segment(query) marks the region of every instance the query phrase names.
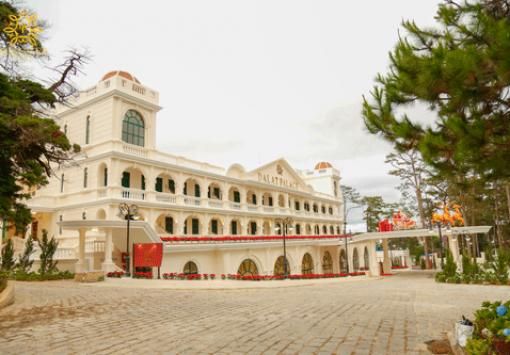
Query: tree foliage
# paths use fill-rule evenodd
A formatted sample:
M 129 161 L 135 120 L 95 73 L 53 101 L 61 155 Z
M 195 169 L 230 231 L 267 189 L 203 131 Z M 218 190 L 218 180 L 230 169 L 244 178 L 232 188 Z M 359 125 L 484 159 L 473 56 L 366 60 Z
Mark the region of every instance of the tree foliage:
M 25 243 L 25 247 L 23 253 L 24 254 L 19 255 L 17 264 L 16 265 L 16 269 L 20 271 L 25 273 L 29 272 L 32 266 L 34 261 L 30 259 L 35 250 L 34 249 L 34 241 L 31 235 L 30 235 L 26 241 Z
M 53 260 L 54 255 L 58 247 L 58 241 L 53 238 L 48 239 L 48 234 L 47 230 L 43 229 L 42 232 L 42 236 L 41 240 L 38 240 L 38 244 L 41 251 L 40 256 L 40 262 L 39 273 L 42 275 L 48 274 L 58 270 L 56 268 L 58 261 Z
M 443 175 L 453 178 L 461 172 L 463 177 L 470 173 L 492 177 L 510 177 L 510 89 L 510 42 L 507 37 L 510 32 L 510 17 L 506 16 L 507 6 L 506 1 L 467 1 L 460 3 L 446 1 L 439 6 L 436 18 L 438 23 L 436 28 L 421 28 L 412 21 L 402 22 L 407 35 L 400 38 L 394 50 L 390 54 L 390 68 L 387 74 L 377 76 L 377 83 L 372 92 L 372 100 L 364 98 L 363 115 L 366 126 L 370 132 L 380 135 L 405 151 L 415 148 L 421 152 L 425 160 Z M 411 117 L 407 108 L 416 103 L 424 104 L 437 115 L 434 124 L 427 125 Z
M 67 65 L 55 83 L 47 87 L 39 82 L 24 77 L 11 70 L 14 66 L 4 63 L 0 68 L 0 167 L 0 217 L 4 219 L 9 227 L 15 227 L 17 232 L 22 234 L 26 225 L 31 221 L 30 212 L 24 202 L 30 195 L 31 190 L 48 183 L 48 179 L 52 174 L 52 168 L 71 159 L 71 153 L 79 151 L 79 146 L 72 146 L 58 125 L 47 113 L 59 99 L 65 98 L 65 92 L 69 92 L 69 77 L 76 73 L 84 58 L 82 54 L 74 52 L 69 55 L 78 59 L 71 62 L 66 61 Z M 9 25 L 9 16 L 20 16 L 20 9 L 6 2 L 0 2 L 0 49 L 9 49 L 24 53 L 29 53 L 42 51 L 42 44 L 39 40 L 30 48 L 24 44 L 11 45 L 3 30 Z
M 10 271 L 14 268 L 15 264 L 14 249 L 13 244 L 11 239 L 8 239 L 5 245 L 2 249 L 1 268 L 2 271 Z

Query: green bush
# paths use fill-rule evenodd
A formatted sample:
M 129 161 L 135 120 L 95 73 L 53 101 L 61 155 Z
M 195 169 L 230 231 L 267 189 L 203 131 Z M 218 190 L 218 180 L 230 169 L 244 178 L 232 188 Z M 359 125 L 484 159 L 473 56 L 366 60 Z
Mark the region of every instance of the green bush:
M 446 260 L 443 271 L 445 275 L 447 278 L 456 276 L 457 271 L 457 266 L 453 258 L 453 256 L 450 250 L 448 248 L 446 251 Z
M 68 271 L 56 272 L 42 274 L 35 272 L 27 272 L 15 270 L 9 274 L 9 279 L 20 281 L 45 281 L 52 280 L 73 279 L 75 274 Z
M 475 312 L 474 331 L 472 338 L 468 340 L 466 348 L 467 353 L 475 355 L 488 354 L 496 354 L 494 347 L 494 340 L 510 342 L 510 336 L 505 337 L 503 333 L 504 329 L 510 327 L 510 311 L 503 315 L 498 315 L 496 310 L 502 303 L 498 301 L 492 303 L 487 301 L 482 303 L 482 307 Z M 508 310 L 510 307 L 510 300 L 503 304 Z

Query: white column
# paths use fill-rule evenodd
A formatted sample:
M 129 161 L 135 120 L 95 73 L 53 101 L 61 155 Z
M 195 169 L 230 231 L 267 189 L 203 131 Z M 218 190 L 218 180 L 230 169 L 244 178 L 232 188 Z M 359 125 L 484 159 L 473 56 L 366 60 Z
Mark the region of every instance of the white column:
M 376 245 L 376 241 L 372 240 L 373 241 L 370 241 L 368 246 L 369 256 L 369 275 L 373 277 L 381 275 L 380 274 L 380 268 L 379 263 L 377 259 Z
M 462 264 L 460 256 L 460 252 L 459 248 L 458 237 L 450 234 L 447 236 L 449 248 L 452 254 L 454 261 L 455 262 L 457 266 L 457 270 L 460 271 L 462 267 Z
M 104 272 L 108 272 L 115 271 L 115 266 L 112 259 L 113 248 L 112 235 L 113 234 L 111 229 L 109 229 L 105 231 L 105 236 L 104 257 L 104 261 L 102 265 L 102 269 Z
M 87 270 L 85 263 L 85 250 L 86 230 L 84 229 L 80 229 L 79 232 L 79 250 L 78 261 L 75 265 L 75 272 L 78 273 L 86 272 Z
M 383 261 L 383 272 L 386 274 L 390 274 L 391 272 L 391 260 L 389 256 L 388 240 L 387 239 L 383 239 L 383 256 L 384 254 Z

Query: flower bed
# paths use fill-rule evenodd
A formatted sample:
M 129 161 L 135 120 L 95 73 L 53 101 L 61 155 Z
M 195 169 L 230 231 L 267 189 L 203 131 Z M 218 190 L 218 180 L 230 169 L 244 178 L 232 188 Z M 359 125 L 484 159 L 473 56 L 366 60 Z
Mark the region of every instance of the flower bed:
M 115 271 L 113 272 L 109 272 L 107 273 L 107 277 L 118 278 L 122 277 L 124 274 L 124 272 L 122 271 Z
M 354 272 L 352 273 L 338 273 L 316 274 L 294 274 L 288 275 L 288 279 L 294 280 L 303 279 L 337 278 L 351 276 L 360 276 L 365 275 L 365 272 Z M 285 279 L 283 275 L 251 275 L 229 274 L 222 274 L 221 279 L 235 280 L 254 281 L 281 280 Z M 173 273 L 164 273 L 162 278 L 170 280 L 206 280 L 210 279 L 214 280 L 217 276 L 214 274 L 195 274 Z
M 139 278 L 152 279 L 153 277 L 153 273 L 151 272 L 134 272 L 133 274 L 133 278 Z
M 73 279 L 75 276 L 75 274 L 68 271 L 59 271 L 48 273 L 43 274 L 36 272 L 13 271 L 8 274 L 8 278 L 12 280 L 23 281 L 45 281 L 54 280 Z

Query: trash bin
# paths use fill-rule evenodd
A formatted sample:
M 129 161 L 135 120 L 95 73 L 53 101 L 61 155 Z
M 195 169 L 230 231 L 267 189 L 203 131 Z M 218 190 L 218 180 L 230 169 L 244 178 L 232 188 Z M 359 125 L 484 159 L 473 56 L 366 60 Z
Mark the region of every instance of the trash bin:
M 462 320 L 455 323 L 455 337 L 456 341 L 461 347 L 465 347 L 467 343 L 467 340 L 472 336 L 474 329 L 473 323 L 467 319 L 463 317 L 463 319 Z

